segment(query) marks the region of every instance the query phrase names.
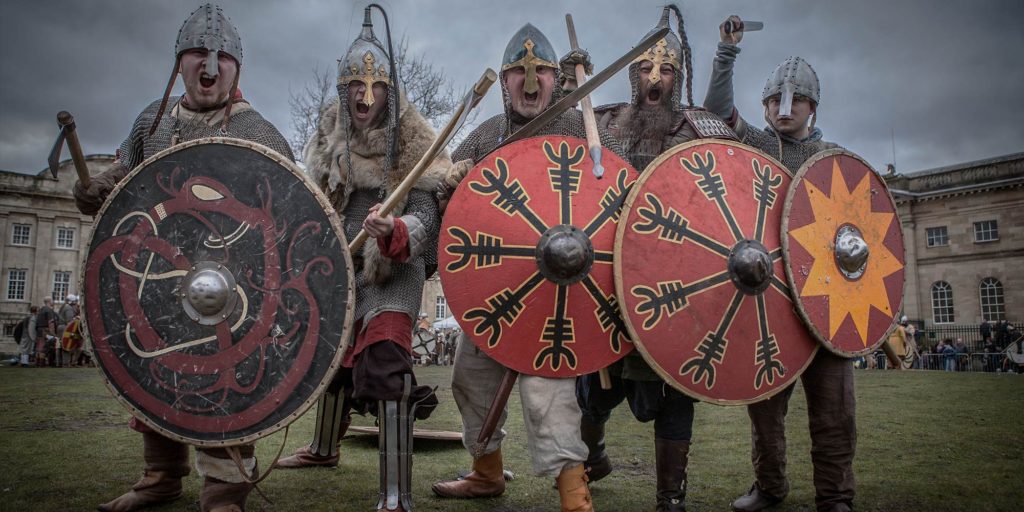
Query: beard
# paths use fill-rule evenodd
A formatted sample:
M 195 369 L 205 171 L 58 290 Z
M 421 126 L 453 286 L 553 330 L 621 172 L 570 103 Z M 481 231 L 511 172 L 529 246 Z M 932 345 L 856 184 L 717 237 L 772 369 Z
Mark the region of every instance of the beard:
M 671 97 L 664 94 L 658 105 L 629 105 L 627 113 L 627 121 L 622 128 L 631 146 L 641 139 L 663 139 L 675 123 L 676 115 L 671 106 Z

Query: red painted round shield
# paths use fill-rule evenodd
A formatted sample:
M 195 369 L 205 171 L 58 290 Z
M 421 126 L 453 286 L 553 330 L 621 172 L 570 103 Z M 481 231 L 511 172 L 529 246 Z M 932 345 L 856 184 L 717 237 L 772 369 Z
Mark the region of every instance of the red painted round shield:
M 804 163 L 791 184 L 786 201 L 782 227 L 787 277 L 796 297 L 798 311 L 816 338 L 827 348 L 838 355 L 854 357 L 870 353 L 886 340 L 895 325 L 903 300 L 905 253 L 901 227 L 894 202 L 885 183 L 862 158 L 846 150 L 836 149 L 817 154 Z
M 498 362 L 521 373 L 551 377 L 568 377 L 591 373 L 607 366 L 632 350 L 614 295 L 612 265 L 615 224 L 623 201 L 636 173 L 626 161 L 604 148 L 601 160 L 606 172 L 601 180 L 594 176 L 585 141 L 574 137 L 547 136 L 527 139 L 505 146 L 485 157 L 468 173 L 448 205 L 439 240 L 439 267 L 448 302 L 461 327 L 478 346 Z
M 745 404 L 765 399 L 792 383 L 807 366 L 818 347 L 794 311 L 784 273 L 779 229 L 782 209 L 782 197 L 792 177 L 783 165 L 758 150 L 729 140 L 687 142 L 669 151 L 650 164 L 629 193 L 617 231 L 615 249 L 615 286 L 631 338 L 652 368 L 673 387 L 695 398 L 718 404 Z
M 213 138 L 187 142 L 156 154 L 131 172 L 113 192 L 97 217 L 84 265 L 83 300 L 85 326 L 94 346 L 95 358 L 110 390 L 140 420 L 172 439 L 205 446 L 227 446 L 249 442 L 286 426 L 315 402 L 339 366 L 352 322 L 352 265 L 339 221 L 313 183 L 290 161 L 262 145 L 235 139 Z

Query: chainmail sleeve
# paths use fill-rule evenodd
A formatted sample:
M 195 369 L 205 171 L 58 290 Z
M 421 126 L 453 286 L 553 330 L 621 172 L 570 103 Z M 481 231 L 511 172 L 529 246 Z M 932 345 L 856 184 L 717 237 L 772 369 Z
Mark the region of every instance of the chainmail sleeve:
M 401 218 L 406 223 L 409 233 L 409 259 L 413 260 L 422 255 L 426 265 L 436 265 L 437 244 L 440 226 L 440 214 L 432 193 L 424 190 L 414 189 L 410 191 L 404 213 Z
M 117 158 L 129 171 L 133 169 L 145 160 L 146 156 L 144 151 L 146 138 L 161 101 L 157 99 L 144 109 L 137 117 L 128 136 L 122 143 L 117 152 Z
M 254 109 L 247 109 L 235 115 L 233 114 L 229 122 L 229 132 L 232 136 L 261 144 L 274 150 L 291 160 L 295 160 L 292 150 L 287 141 L 277 128 Z
M 713 68 L 703 106 L 709 111 L 727 121 L 732 117 L 734 108 L 733 68 L 736 57 L 740 51 L 739 47 L 732 44 L 720 42 L 718 46 L 713 64 Z

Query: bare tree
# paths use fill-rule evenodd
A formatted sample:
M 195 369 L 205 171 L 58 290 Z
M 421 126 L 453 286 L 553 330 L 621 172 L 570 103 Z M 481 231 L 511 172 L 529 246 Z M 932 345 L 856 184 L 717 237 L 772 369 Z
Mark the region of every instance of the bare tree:
M 437 67 L 422 54 L 412 55 L 407 54 L 408 42 L 404 36 L 395 51 L 399 55 L 397 63 L 404 95 L 436 129 L 440 129 L 450 118 L 459 104 L 464 93 L 458 93 L 441 68 Z M 313 79 L 299 91 L 290 93 L 289 103 L 295 134 L 290 143 L 297 158 L 301 158 L 302 149 L 315 133 L 320 113 L 336 96 L 335 79 L 333 70 L 321 69 L 319 65 L 313 71 Z M 472 112 L 461 132 L 466 134 L 475 123 L 476 115 Z M 457 137 L 451 144 L 455 144 L 461 139 Z

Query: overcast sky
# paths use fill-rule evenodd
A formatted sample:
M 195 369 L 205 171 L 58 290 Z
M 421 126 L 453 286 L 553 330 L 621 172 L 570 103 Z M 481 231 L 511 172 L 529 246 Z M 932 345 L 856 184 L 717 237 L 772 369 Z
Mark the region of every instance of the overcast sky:
M 760 93 L 767 75 L 788 55 L 801 55 L 815 67 L 822 83 L 819 126 L 826 137 L 865 157 L 880 172 L 894 159 L 903 173 L 1024 151 L 1024 3 L 1019 0 L 860 0 L 854 1 L 784 0 L 700 1 L 679 2 L 694 55 L 694 97 L 699 104 L 704 97 L 720 21 L 730 14 L 765 22 L 764 31 L 747 33 L 735 68 L 735 96 L 741 115 L 761 127 Z M 64 108 L 75 115 L 85 153 L 114 153 L 141 109 L 162 93 L 173 62 L 173 48 L 179 26 L 200 1 L 2 0 L 0 8 L 0 170 L 40 172 L 56 134 L 55 114 Z M 563 14 L 572 12 L 581 45 L 589 50 L 598 70 L 625 52 L 658 22 L 661 1 L 595 1 L 380 0 L 389 13 L 395 37 L 408 36 L 410 53 L 421 54 L 446 72 L 459 89 L 469 86 L 488 67 L 497 68 L 508 38 L 525 22 L 536 24 L 549 38 L 560 55 L 569 49 Z M 289 91 L 302 89 L 316 66 L 333 68 L 359 30 L 365 2 L 305 0 L 222 0 L 220 4 L 239 30 L 245 48 L 240 86 L 251 103 L 288 136 L 292 133 L 288 104 Z M 594 92 L 594 105 L 627 100 L 629 87 L 625 70 Z M 482 105 L 481 119 L 500 111 L 500 96 L 494 88 Z M 184 90 L 179 79 L 175 92 Z

